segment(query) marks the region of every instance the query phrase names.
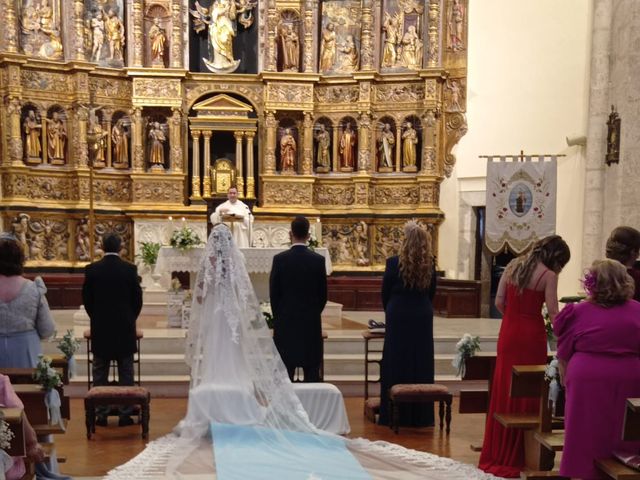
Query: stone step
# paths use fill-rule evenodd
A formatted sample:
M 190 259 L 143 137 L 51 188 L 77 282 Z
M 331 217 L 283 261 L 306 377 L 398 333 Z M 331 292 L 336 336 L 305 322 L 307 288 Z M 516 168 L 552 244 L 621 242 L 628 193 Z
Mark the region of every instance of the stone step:
M 362 375 L 364 371 L 364 354 L 324 354 L 324 366 L 326 375 L 340 374 L 349 375 L 353 374 Z M 435 354 L 434 368 L 437 375 L 455 375 L 456 371 L 452 364 L 454 354 Z M 370 375 L 377 376 L 379 372 L 378 364 L 373 363 L 369 365 Z M 369 355 L 371 360 L 378 360 L 382 357 L 380 353 L 374 353 Z

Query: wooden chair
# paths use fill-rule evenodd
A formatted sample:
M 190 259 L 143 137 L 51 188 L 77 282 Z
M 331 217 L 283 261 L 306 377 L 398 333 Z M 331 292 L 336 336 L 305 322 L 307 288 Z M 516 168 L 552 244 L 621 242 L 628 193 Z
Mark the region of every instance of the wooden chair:
M 140 360 L 141 352 L 141 340 L 144 336 L 142 329 L 136 329 L 137 352 L 134 356 L 134 368 L 137 367 L 136 371 L 137 375 L 134 383 L 140 386 L 141 384 L 141 364 Z M 87 345 L 87 388 L 91 390 L 92 384 L 92 368 L 91 339 L 91 332 L 89 328 L 83 332 L 83 337 L 85 338 Z M 117 363 L 112 359 L 111 366 L 111 370 L 113 379 L 111 383 L 117 383 L 116 381 Z
M 376 422 L 376 417 L 379 413 L 380 409 L 380 397 L 370 397 L 369 392 L 370 384 L 380 383 L 380 375 L 375 379 L 371 380 L 369 376 L 370 368 L 370 364 L 377 364 L 380 370 L 381 364 L 381 359 L 372 359 L 370 354 L 378 353 L 382 354 L 382 345 L 380 341 L 384 341 L 385 334 L 380 332 L 372 332 L 368 330 L 362 332 L 362 336 L 364 340 L 364 351 L 365 355 L 364 362 L 364 413 L 365 417 L 374 423 Z M 372 348 L 374 344 L 380 348 Z
M 446 417 L 446 434 L 450 433 L 452 395 L 446 386 L 437 384 L 397 384 L 392 387 L 389 392 L 389 409 L 391 416 L 390 423 L 392 428 L 397 435 L 398 431 L 399 415 L 400 404 L 407 403 L 419 403 L 439 402 L 439 411 L 440 429 L 443 429 L 445 415 Z

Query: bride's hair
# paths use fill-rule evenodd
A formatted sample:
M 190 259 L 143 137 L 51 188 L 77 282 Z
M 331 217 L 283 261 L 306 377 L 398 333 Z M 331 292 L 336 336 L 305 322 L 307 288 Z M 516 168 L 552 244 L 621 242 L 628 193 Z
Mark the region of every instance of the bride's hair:
M 404 225 L 404 238 L 399 255 L 399 262 L 400 276 L 406 288 L 418 290 L 426 290 L 431 283 L 431 279 L 433 266 L 433 260 L 431 242 L 431 236 L 427 230 L 415 220 L 411 220 Z

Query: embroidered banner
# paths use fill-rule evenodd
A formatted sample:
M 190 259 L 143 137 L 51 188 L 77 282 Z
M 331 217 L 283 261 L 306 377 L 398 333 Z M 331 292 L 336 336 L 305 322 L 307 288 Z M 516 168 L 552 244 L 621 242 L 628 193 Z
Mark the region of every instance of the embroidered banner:
M 503 157 L 488 157 L 487 176 L 486 222 L 485 241 L 488 249 L 493 253 L 499 253 L 507 246 L 516 254 L 520 254 L 533 242 L 555 233 L 556 211 L 557 156 L 540 156 L 533 159 L 529 156 L 524 157 L 524 161 L 518 161 L 520 157 Z

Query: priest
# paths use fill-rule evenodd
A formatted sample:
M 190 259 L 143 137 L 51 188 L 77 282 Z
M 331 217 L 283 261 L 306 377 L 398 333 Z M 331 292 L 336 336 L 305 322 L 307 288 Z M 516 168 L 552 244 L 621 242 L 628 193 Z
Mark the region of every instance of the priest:
M 216 207 L 216 208 L 210 219 L 212 224 L 220 223 L 224 223 L 228 225 L 232 233 L 234 240 L 239 248 L 246 248 L 251 246 L 251 239 L 253 220 L 253 216 L 248 206 L 243 202 L 238 199 L 238 191 L 235 186 L 231 186 L 228 190 L 228 200 Z

